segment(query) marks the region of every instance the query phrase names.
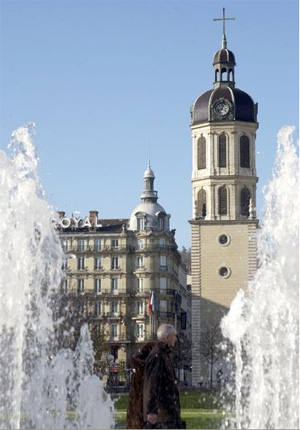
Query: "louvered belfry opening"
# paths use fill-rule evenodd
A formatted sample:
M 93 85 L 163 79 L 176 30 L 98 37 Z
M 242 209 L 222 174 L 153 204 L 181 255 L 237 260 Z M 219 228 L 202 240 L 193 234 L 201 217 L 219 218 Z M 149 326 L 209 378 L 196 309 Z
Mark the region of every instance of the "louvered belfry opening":
M 249 217 L 250 209 L 250 207 L 249 209 L 251 195 L 249 189 L 245 187 L 241 190 L 241 215 Z
M 240 142 L 240 167 L 245 168 L 249 168 L 250 166 L 250 147 L 249 138 L 245 135 L 241 137 Z
M 218 159 L 219 167 L 225 167 L 227 166 L 226 147 L 226 138 L 225 134 L 221 134 L 219 137 L 218 150 L 219 148 Z
M 206 140 L 202 135 L 198 140 L 198 149 L 197 147 L 198 153 L 198 169 L 205 169 L 206 167 Z
M 227 189 L 224 185 L 223 187 L 219 188 L 219 215 L 227 215 Z

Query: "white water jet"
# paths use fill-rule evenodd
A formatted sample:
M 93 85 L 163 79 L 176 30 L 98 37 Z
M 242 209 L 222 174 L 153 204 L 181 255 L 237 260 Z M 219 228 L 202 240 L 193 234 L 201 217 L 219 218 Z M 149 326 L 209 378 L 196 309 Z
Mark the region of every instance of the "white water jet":
M 113 402 L 103 389 L 102 381 L 93 374 L 93 350 L 88 329 L 84 325 L 75 351 L 68 349 L 59 349 L 56 326 L 53 316 L 54 299 L 58 299 L 62 273 L 63 254 L 59 239 L 51 223 L 52 214 L 44 197 L 37 171 L 38 162 L 32 140 L 35 124 L 27 124 L 14 132 L 9 148 L 12 152 L 11 158 L 0 150 L 0 217 L 1 221 L 0 240 L 0 429 L 17 429 L 22 428 L 39 429 L 112 428 L 114 424 L 113 415 L 114 411 Z
M 223 334 L 231 340 L 235 353 L 235 386 L 232 391 L 235 395 L 235 409 L 232 419 L 227 419 L 226 427 L 244 429 L 299 429 L 299 275 L 298 271 L 299 255 L 299 187 L 298 178 L 299 168 L 297 151 L 292 139 L 294 127 L 282 127 L 278 134 L 278 143 L 277 156 L 272 178 L 265 190 L 266 208 L 258 234 L 258 258 L 259 266 L 255 278 L 249 285 L 245 295 L 242 290 L 236 296 L 227 315 L 221 322 Z

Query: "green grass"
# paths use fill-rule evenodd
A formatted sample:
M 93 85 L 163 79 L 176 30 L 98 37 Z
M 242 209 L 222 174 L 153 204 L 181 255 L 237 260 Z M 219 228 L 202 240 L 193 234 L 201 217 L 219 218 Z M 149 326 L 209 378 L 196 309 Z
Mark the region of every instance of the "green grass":
M 220 405 L 220 399 L 218 394 L 210 393 L 198 393 L 195 392 L 191 393 L 180 393 L 181 403 L 181 416 L 184 421 L 186 421 L 188 429 L 219 429 L 224 415 Z M 124 395 L 120 396 L 116 395 L 112 397 L 116 400 L 115 404 L 117 412 L 115 417 L 118 424 L 119 422 L 118 428 L 126 428 L 126 414 L 128 402 L 128 395 Z M 122 422 L 122 427 L 119 426 Z
M 180 398 L 181 408 L 184 409 L 188 408 L 189 409 L 199 408 L 204 409 L 216 409 L 220 407 L 220 398 L 218 394 L 214 393 L 184 392 L 180 392 Z

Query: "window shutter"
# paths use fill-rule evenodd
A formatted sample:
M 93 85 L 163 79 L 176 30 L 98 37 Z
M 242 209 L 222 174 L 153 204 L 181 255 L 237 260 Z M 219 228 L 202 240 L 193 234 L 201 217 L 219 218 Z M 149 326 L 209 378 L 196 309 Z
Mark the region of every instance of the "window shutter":
M 206 216 L 206 191 L 203 189 L 201 189 L 198 194 L 198 206 L 199 216 L 203 218 L 207 217 Z
M 249 168 L 250 166 L 250 149 L 249 138 L 246 136 L 242 136 L 240 139 L 240 167 Z
M 219 190 L 219 214 L 222 215 L 227 215 L 227 191 L 226 187 L 221 187 Z
M 223 134 L 219 136 L 219 167 L 226 167 L 227 163 L 226 158 L 226 138 L 225 134 Z
M 249 189 L 245 187 L 245 188 L 242 189 L 241 194 L 241 215 L 249 217 L 249 211 L 250 197 L 251 197 Z
M 197 149 L 198 153 L 198 169 L 205 169 L 206 167 L 206 140 L 202 135 L 198 140 L 198 145 Z

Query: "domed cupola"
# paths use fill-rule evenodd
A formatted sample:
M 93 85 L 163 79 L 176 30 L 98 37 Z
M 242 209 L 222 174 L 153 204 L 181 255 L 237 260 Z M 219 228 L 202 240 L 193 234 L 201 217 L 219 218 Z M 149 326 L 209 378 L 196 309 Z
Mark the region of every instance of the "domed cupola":
M 170 215 L 168 215 L 163 207 L 157 203 L 158 198 L 157 191 L 154 190 L 154 182 L 155 176 L 149 164 L 144 174 L 144 188 L 141 195 L 141 203 L 132 211 L 129 223 L 128 230 L 138 231 L 145 230 L 165 231 L 169 233 L 169 221 Z
M 234 66 L 236 65 L 235 58 L 235 57 L 232 51 L 231 51 L 226 48 L 222 48 L 221 50 L 217 51 L 214 57 L 213 64 L 214 66 L 222 63 L 226 63 L 229 65 Z
M 226 121 L 238 121 L 257 122 L 257 105 L 247 93 L 239 89 L 235 88 L 235 67 L 236 65 L 234 53 L 227 48 L 227 43 L 225 31 L 225 20 L 230 19 L 225 17 L 225 11 L 223 8 L 223 27 L 222 48 L 215 53 L 213 61 L 214 75 L 213 89 L 207 91 L 199 97 L 191 108 L 191 125 L 199 124 L 203 122 Z
M 226 48 L 222 48 L 222 49 L 218 51 L 214 56 L 213 64 L 215 72 L 214 87 L 215 88 L 222 86 L 228 86 L 234 88 L 235 84 L 234 77 L 234 68 L 236 64 L 234 55 L 231 51 Z

